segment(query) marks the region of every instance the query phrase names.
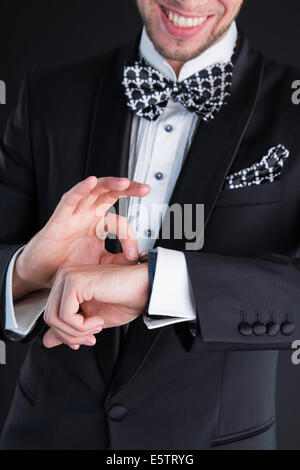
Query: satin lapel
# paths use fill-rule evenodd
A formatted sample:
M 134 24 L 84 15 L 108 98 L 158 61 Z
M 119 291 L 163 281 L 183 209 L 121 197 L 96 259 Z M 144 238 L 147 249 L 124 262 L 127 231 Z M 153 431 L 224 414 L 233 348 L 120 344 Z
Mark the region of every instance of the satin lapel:
M 121 83 L 124 63 L 136 59 L 139 37 L 124 45 L 108 57 L 105 74 L 100 83 L 96 97 L 92 120 L 90 140 L 85 171 L 85 176 L 94 175 L 98 177 L 111 176 L 127 176 L 132 114 L 127 107 Z M 116 360 L 121 332 L 119 327 L 103 330 L 98 336 L 95 348 L 103 372 L 108 384 L 111 377 Z M 110 251 L 115 252 L 119 251 L 119 245 L 114 239 L 108 239 L 106 245 Z
M 231 100 L 211 123 L 199 126 L 172 196 L 171 203 L 188 204 L 205 203 L 205 222 L 207 222 L 222 186 L 227 173 L 235 157 L 250 120 L 253 114 L 260 86 L 263 70 L 263 60 L 257 52 L 250 50 L 247 40 L 242 37 L 238 56 L 235 66 L 234 77 Z M 115 371 L 107 400 L 113 399 L 134 377 L 150 353 L 162 332 L 161 328 L 149 330 L 144 324 L 141 316 L 130 325 L 128 334 Z M 184 250 L 185 239 L 181 240 L 159 240 L 159 245 L 175 249 Z M 249 88 L 245 88 L 245 84 L 250 84 Z
M 160 329 L 149 330 L 144 323 L 142 315 L 140 315 L 135 321 L 130 324 L 125 341 L 121 350 L 120 353 L 107 398 L 108 401 L 115 397 L 117 393 L 123 389 L 134 377 L 151 352 L 160 335 L 162 330 Z
M 231 96 L 229 101 L 214 119 L 208 123 L 200 123 L 193 140 L 191 147 L 184 164 L 171 198 L 170 205 L 174 203 L 195 205 L 204 204 L 205 227 L 206 226 L 229 170 L 238 152 L 239 148 L 255 109 L 255 105 L 258 97 L 264 68 L 262 56 L 250 48 L 248 41 L 241 33 L 239 41 L 239 50 L 237 59 L 234 67 L 234 71 Z M 184 250 L 186 241 L 184 237 L 180 240 L 172 240 L 172 249 Z M 170 247 L 170 241 L 160 239 L 158 245 L 164 247 Z

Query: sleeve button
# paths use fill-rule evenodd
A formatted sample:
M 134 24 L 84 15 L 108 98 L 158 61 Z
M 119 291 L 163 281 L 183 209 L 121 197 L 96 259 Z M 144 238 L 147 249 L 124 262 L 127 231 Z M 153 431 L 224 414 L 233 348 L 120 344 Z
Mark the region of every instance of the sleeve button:
M 263 323 L 259 321 L 256 321 L 253 325 L 253 333 L 257 336 L 263 336 L 266 332 L 266 325 Z
M 241 335 L 246 336 L 247 336 L 251 335 L 253 331 L 251 325 L 249 323 L 245 322 L 241 322 L 238 327 L 238 329 Z
M 294 323 L 286 321 L 281 326 L 281 331 L 283 335 L 287 336 L 291 335 L 294 331 L 295 330 L 295 326 Z
M 267 333 L 270 337 L 274 337 L 275 336 L 279 333 L 280 329 L 280 327 L 278 323 L 274 322 L 269 322 L 267 325 Z

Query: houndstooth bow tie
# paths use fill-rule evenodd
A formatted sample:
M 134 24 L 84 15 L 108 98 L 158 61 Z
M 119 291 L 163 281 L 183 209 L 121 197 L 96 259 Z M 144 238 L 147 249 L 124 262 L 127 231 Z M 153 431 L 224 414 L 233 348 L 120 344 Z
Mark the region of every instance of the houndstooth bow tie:
M 200 71 L 188 78 L 179 82 L 175 82 L 167 78 L 159 71 L 154 68 L 142 58 L 131 65 L 125 65 L 122 84 L 126 93 L 128 107 L 138 115 L 150 121 L 154 121 L 163 113 L 168 101 L 171 97 L 176 101 L 182 104 L 185 108 L 201 117 L 204 121 L 208 121 L 214 118 L 216 114 L 227 101 L 230 94 L 232 78 L 233 66 L 232 62 L 222 63 L 218 63 Z

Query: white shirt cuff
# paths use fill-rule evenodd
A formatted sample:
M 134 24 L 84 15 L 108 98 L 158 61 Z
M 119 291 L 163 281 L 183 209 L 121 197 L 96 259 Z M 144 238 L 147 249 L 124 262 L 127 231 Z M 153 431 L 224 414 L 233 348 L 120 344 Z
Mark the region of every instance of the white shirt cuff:
M 16 251 L 9 264 L 6 277 L 5 300 L 5 328 L 7 331 L 11 331 L 23 337 L 29 334 L 35 325 L 36 321 L 43 312 L 46 306 L 50 290 L 48 289 L 42 289 L 28 294 L 21 299 L 14 303 L 13 304 L 12 285 L 12 278 L 15 261 L 19 253 L 25 247 L 23 246 Z
M 158 247 L 158 250 L 156 267 L 152 292 L 149 303 L 148 312 L 151 316 L 164 316 L 165 318 L 153 319 L 144 316 L 144 322 L 149 329 L 165 326 L 179 322 L 196 320 L 197 316 L 196 310 L 196 306 L 190 280 L 185 256 L 182 252 Z

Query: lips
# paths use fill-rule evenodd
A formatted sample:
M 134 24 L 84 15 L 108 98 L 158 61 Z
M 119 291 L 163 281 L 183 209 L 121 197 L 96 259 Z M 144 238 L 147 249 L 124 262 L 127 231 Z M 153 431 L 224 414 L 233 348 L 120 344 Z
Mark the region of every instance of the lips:
M 212 16 L 187 16 L 180 14 L 176 11 L 168 8 L 162 5 L 159 5 L 160 10 L 163 21 L 168 32 L 174 36 L 181 37 L 190 37 L 196 35 L 199 31 L 207 22 Z
M 177 13 L 173 10 L 167 8 L 163 6 L 161 6 L 161 8 L 170 22 L 177 26 L 181 28 L 190 28 L 194 27 L 199 26 L 207 19 L 207 16 L 198 16 L 200 17 L 192 16 L 190 17 L 181 15 Z

